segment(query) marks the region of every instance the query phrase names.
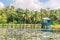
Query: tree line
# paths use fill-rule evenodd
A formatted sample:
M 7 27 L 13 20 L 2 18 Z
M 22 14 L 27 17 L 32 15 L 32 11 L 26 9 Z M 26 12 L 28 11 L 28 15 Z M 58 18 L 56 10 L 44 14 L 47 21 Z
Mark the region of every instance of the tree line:
M 37 24 L 41 23 L 42 18 L 47 17 L 51 18 L 52 25 L 53 24 L 55 23 L 60 24 L 60 9 L 51 10 L 49 9 L 42 9 L 39 11 L 30 10 L 26 9 L 20 9 L 22 8 L 15 9 L 15 7 L 14 6 L 8 7 L 10 6 L 6 7 L 2 9 L 0 9 L 0 24 Z

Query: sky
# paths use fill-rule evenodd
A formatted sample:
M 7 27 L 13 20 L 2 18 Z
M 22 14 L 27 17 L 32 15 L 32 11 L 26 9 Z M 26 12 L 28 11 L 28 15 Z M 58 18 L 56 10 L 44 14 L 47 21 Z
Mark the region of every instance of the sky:
M 52 9 L 56 9 L 60 8 L 60 0 L 0 0 L 0 8 L 4 8 L 4 7 L 13 5 L 15 8 L 21 8 L 26 9 L 26 8 L 30 10 L 40 10 L 41 8 L 45 9 L 49 8 Z M 13 1 L 14 1 L 14 2 L 13 3 Z
M 0 0 L 0 8 L 3 8 L 10 5 L 12 2 L 12 0 Z

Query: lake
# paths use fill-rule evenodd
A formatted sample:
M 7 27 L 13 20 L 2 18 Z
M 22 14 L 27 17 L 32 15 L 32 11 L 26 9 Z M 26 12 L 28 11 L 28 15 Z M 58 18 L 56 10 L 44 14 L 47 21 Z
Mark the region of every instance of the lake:
M 54 32 L 44 32 L 39 29 L 19 29 L 7 28 L 9 29 L 5 28 L 1 28 L 0 31 L 0 40 L 60 40 L 60 33 Z

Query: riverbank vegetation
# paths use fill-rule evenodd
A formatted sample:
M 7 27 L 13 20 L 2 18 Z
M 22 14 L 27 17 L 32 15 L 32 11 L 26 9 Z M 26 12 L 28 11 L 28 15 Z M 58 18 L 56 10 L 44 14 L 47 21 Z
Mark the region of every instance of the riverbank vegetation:
M 11 6 L 12 7 L 7 6 L 9 7 L 6 7 L 2 9 L 0 9 L 0 24 L 40 24 L 43 17 L 47 17 L 51 18 L 51 23 L 53 24 L 57 23 L 55 24 L 60 24 L 60 9 L 50 10 L 49 8 L 47 9 L 42 9 L 39 11 L 30 10 L 26 9 L 20 9 L 22 8 L 15 9 L 15 7 Z

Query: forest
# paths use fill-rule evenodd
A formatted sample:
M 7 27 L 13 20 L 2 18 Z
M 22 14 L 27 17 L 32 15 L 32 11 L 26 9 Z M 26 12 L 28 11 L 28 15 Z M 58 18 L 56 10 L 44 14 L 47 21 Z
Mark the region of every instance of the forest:
M 17 10 L 14 6 L 8 7 L 10 6 L 0 9 L 0 24 L 40 24 L 42 19 L 42 18 L 47 17 L 51 18 L 51 22 L 52 24 L 57 23 L 55 24 L 60 24 L 60 9 L 56 9 L 52 10 L 48 8 L 46 9 L 40 9 L 40 11 L 31 10 L 27 9 L 17 8 Z

